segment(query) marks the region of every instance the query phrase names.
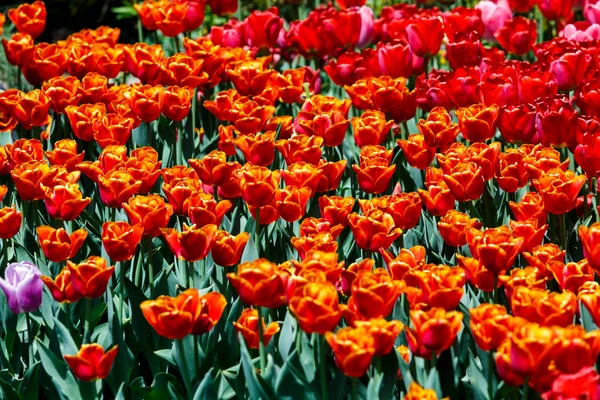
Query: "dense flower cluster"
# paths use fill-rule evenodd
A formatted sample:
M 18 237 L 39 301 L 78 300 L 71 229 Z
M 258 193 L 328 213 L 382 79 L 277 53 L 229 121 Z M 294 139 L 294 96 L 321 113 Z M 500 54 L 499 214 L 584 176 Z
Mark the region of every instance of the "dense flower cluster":
M 0 92 L 0 131 L 10 137 L 0 149 L 0 234 L 4 277 L 0 282 L 10 314 L 2 314 L 4 330 L 12 332 L 0 348 L 0 364 L 18 383 L 34 374 L 38 359 L 60 392 L 82 381 L 106 379 L 107 386 L 79 384 L 81 395 L 171 395 L 266 398 L 290 397 L 290 390 L 304 390 L 312 398 L 364 393 L 406 399 L 527 397 L 534 390 L 545 399 L 600 398 L 600 376 L 596 370 L 600 346 L 600 195 L 600 45 L 600 5 L 586 0 L 581 13 L 570 0 L 516 1 L 484 0 L 469 8 L 443 1 L 381 6 L 362 0 L 343 0 L 311 8 L 301 1 L 261 10 L 229 0 L 144 0 L 129 9 L 139 17 L 139 42 L 120 44 L 120 29 L 103 26 L 78 32 L 56 43 L 37 42 L 46 25 L 46 8 L 41 0 L 6 11 L 14 28 L 2 41 L 7 61 L 18 70 L 19 86 Z

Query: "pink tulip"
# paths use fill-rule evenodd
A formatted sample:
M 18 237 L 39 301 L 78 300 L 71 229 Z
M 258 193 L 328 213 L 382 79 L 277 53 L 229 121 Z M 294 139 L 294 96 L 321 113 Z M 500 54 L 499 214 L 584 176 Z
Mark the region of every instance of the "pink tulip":
M 496 2 L 488 0 L 484 0 L 476 5 L 475 8 L 481 10 L 481 18 L 485 26 L 484 38 L 489 41 L 495 41 L 494 35 L 497 30 L 503 27 L 508 20 L 512 18 L 512 12 L 508 3 L 506 0 L 499 0 Z

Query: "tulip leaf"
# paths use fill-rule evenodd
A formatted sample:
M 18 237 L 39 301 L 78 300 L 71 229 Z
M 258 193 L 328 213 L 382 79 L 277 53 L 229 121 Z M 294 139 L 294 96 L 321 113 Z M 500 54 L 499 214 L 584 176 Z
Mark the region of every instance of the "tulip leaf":
M 439 399 L 443 397 L 440 378 L 438 368 L 433 368 L 430 372 L 427 378 L 427 380 L 424 386 L 425 388 L 434 389 L 437 395 Z
M 220 398 L 217 393 L 213 376 L 212 375 L 213 369 L 211 368 L 204 376 L 194 395 L 193 400 L 208 400 Z
M 0 394 L 2 395 L 0 398 L 1 399 L 11 400 L 22 399 L 21 395 L 17 392 L 11 384 L 7 382 L 3 379 L 0 379 Z
M 296 366 L 292 365 L 298 361 L 298 356 L 297 349 L 295 349 L 286 357 L 284 357 L 285 362 L 280 371 L 275 384 L 276 391 L 278 398 L 288 398 L 293 399 L 299 392 L 303 393 L 305 399 L 317 399 L 318 396 L 314 390 L 314 388 L 305 378 L 300 370 Z
M 375 373 L 375 374 L 369 381 L 369 383 L 367 387 L 367 398 L 370 399 L 376 399 L 380 398 L 380 390 L 383 379 L 383 374 L 381 373 Z
M 63 355 L 75 355 L 78 351 L 78 347 L 73 339 L 71 332 L 56 318 L 54 319 L 55 327 L 55 331 L 57 335 L 60 344 L 60 348 Z
M 81 395 L 78 389 L 78 385 L 73 375 L 69 372 L 69 368 L 65 362 L 60 360 L 48 349 L 44 343 L 38 340 L 37 345 L 42 364 L 45 372 L 52 379 L 50 379 L 56 388 L 60 397 L 65 400 L 83 400 Z
M 275 399 L 277 398 L 271 387 L 267 384 L 263 378 L 257 375 L 255 366 L 251 358 L 243 338 L 239 333 L 238 338 L 240 345 L 242 368 L 249 394 L 251 399 Z
M 406 388 L 409 388 L 414 379 L 413 378 L 410 369 L 410 364 L 405 361 L 402 357 L 398 351 L 393 351 L 396 355 L 398 362 L 401 374 L 402 379 Z
M 161 400 L 170 398 L 169 389 L 168 387 L 169 383 L 177 384 L 178 380 L 175 376 L 162 372 L 155 375 L 152 383 L 150 387 L 145 386 L 143 377 L 139 377 L 132 381 L 131 386 L 132 390 L 140 395 L 145 400 Z
M 301 365 L 304 371 L 306 378 L 308 382 L 313 382 L 315 378 L 317 368 L 314 355 L 314 350 L 312 341 L 309 338 L 315 337 L 302 333 L 301 336 L 301 340 L 302 344 L 300 352 L 300 359 Z
M 384 399 L 388 399 L 393 397 L 393 393 L 398 379 L 398 369 L 399 371 L 398 359 L 395 353 L 399 353 L 394 349 L 389 353 L 381 357 L 383 376 L 382 384 L 379 389 L 380 398 Z
M 105 348 L 111 347 L 115 344 L 119 346 L 116 358 L 107 380 L 113 392 L 117 391 L 122 382 L 129 383 L 134 364 L 134 357 L 131 351 L 123 339 L 123 332 L 118 313 L 119 311 L 115 306 L 114 297 L 109 292 L 108 297 L 108 317 L 110 332 L 110 344 L 106 344 Z
M 248 241 L 242 254 L 242 256 L 240 262 L 241 263 L 245 262 L 249 262 L 257 260 L 259 257 L 254 239 L 254 236 L 251 236 Z M 250 219 L 247 225 L 247 227 L 254 220 Z
M 299 329 L 296 321 L 291 312 L 287 311 L 282 325 L 278 340 L 278 349 L 281 356 L 284 361 L 288 358 L 290 351 L 295 339 L 297 330 Z

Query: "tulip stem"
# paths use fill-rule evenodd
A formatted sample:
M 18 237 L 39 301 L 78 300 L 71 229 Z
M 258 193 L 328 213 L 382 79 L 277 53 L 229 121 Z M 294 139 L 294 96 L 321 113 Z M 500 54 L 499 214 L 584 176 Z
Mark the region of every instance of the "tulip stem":
M 119 313 L 121 320 L 121 324 L 123 327 L 125 317 L 124 314 L 124 307 L 125 285 L 125 261 L 124 263 L 123 261 L 119 263 L 119 268 L 120 282 L 119 280 L 121 294 L 120 292 L 119 307 Z
M 488 389 L 489 399 L 492 400 L 494 399 L 494 387 L 493 383 L 494 373 L 494 362 L 493 351 L 489 351 L 488 366 L 488 375 L 487 379 L 488 385 Z
M 3 267 L 4 269 L 8 262 L 8 239 L 3 239 L 2 242 L 2 259 Z
M 258 315 L 259 345 L 259 353 L 260 365 L 261 375 L 265 375 L 264 374 L 266 367 L 266 360 L 264 342 L 263 322 L 262 311 L 262 307 L 258 306 L 257 309 Z
M 84 344 L 91 343 L 91 317 L 92 303 L 92 299 L 90 298 L 86 298 L 85 306 L 85 310 L 84 331 L 83 342 Z
M 151 294 L 154 289 L 154 267 L 152 253 L 152 239 L 153 238 L 149 237 L 145 239 L 145 240 L 147 259 L 149 270 L 148 268 L 149 282 L 150 290 Z
M 567 242 L 566 222 L 565 213 L 563 213 L 558 216 L 559 222 L 559 234 L 561 242 L 561 248 L 566 251 L 567 250 L 567 246 L 568 240 Z
M 494 274 L 494 278 L 493 282 L 494 286 L 493 287 L 493 303 L 496 304 L 498 303 L 498 282 L 499 278 L 498 274 Z
M 237 0 L 238 5 L 236 13 L 236 16 L 239 21 L 242 21 L 243 18 L 242 13 L 242 0 Z
M 261 230 L 260 219 L 260 207 L 257 207 L 255 216 L 256 216 L 255 220 L 256 224 L 255 229 L 255 237 L 256 235 L 255 242 L 257 251 L 257 255 L 260 259 L 261 252 L 260 239 Z
M 27 338 L 29 346 L 29 362 L 28 364 L 31 369 L 32 366 L 34 361 L 33 342 L 33 335 L 29 313 L 25 313 L 26 322 L 27 328 Z
M 529 379 L 526 379 L 523 385 L 523 395 L 522 399 L 524 400 L 528 400 L 529 398 Z
M 314 334 L 318 336 L 317 337 L 318 349 L 320 358 L 319 367 L 321 386 L 321 399 L 327 400 L 328 396 L 327 387 L 326 364 L 325 345 L 325 341 L 324 336 L 317 333 Z
M 188 287 L 191 288 L 195 287 L 194 279 L 195 277 L 194 266 L 194 262 L 192 261 L 188 261 Z
M 180 50 L 179 41 L 177 36 L 174 36 L 173 39 L 174 46 L 176 53 L 180 53 L 181 52 Z
M 352 390 L 351 399 L 354 400 L 358 400 L 358 391 L 357 378 L 352 378 L 351 380 Z
M 184 346 L 183 339 L 177 339 L 176 342 L 177 349 L 180 362 L 181 371 L 180 371 L 186 390 L 187 398 L 191 398 L 193 394 L 189 378 L 190 377 L 187 365 Z

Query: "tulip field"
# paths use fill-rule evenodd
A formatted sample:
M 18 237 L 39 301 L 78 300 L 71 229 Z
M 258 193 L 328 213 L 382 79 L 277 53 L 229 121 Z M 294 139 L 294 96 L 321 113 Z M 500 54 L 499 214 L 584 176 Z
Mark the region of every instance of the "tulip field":
M 111 4 L 105 11 L 131 27 L 128 35 L 118 26 L 91 26 L 45 43 L 49 1 L 0 6 L 0 73 L 0 235 L 0 400 L 179 399 L 337 399 L 600 400 L 600 3 L 595 0 L 334 0 L 148 0 Z

